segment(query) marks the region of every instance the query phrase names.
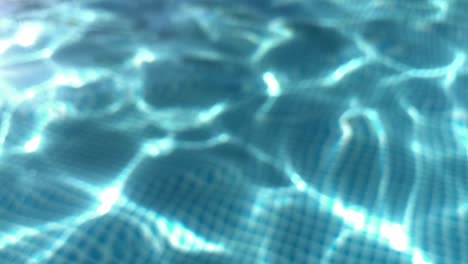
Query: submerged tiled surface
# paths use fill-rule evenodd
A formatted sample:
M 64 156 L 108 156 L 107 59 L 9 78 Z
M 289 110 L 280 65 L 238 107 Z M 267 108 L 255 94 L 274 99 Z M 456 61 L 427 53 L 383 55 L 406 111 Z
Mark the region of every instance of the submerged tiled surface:
M 217 0 L 181 1 L 117 0 L 97 1 L 5 1 L 0 4 L 0 252 L 1 263 L 429 263 L 468 263 L 468 174 L 468 105 L 467 78 L 468 27 L 463 23 L 468 17 L 468 4 L 457 0 L 397 1 L 358 1 L 325 0 L 227 1 Z

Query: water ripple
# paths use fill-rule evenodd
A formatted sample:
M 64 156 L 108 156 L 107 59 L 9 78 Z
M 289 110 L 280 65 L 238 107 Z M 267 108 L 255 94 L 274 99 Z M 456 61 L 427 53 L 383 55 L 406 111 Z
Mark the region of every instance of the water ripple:
M 339 0 L 186 1 L 108 0 L 66 1 L 44 0 L 40 1 L 3 1 L 0 5 L 0 257 L 2 263 L 440 263 L 468 263 L 467 198 L 468 95 L 465 86 L 468 70 L 466 62 L 468 28 L 461 22 L 467 19 L 468 6 L 462 1 L 450 0 L 389 1 L 373 0 L 354 2 Z

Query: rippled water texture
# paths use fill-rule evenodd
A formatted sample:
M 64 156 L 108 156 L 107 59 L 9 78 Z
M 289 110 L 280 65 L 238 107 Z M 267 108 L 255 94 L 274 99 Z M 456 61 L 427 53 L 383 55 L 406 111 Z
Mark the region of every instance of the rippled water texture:
M 319 0 L 313 1 L 289 0 L 256 1 L 182 0 L 24 1 L 0 1 L 0 263 L 143 263 L 320 263 L 413 263 L 468 263 L 468 25 L 468 4 L 463 0 L 372 1 Z

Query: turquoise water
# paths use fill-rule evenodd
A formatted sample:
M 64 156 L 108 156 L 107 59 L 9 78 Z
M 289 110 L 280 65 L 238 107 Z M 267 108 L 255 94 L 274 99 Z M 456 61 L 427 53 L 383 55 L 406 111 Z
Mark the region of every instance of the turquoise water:
M 241 1 L 204 0 L 192 1 L 148 0 L 52 1 L 2 1 L 0 5 L 0 263 L 321 263 L 434 263 L 468 263 L 468 61 L 468 3 L 452 0 L 385 1 L 301 0 Z

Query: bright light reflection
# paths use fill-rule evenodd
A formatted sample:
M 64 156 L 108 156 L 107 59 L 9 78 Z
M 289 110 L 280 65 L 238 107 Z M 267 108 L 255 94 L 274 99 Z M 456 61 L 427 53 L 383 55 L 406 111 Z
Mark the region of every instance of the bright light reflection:
M 386 141 L 385 132 L 383 125 L 379 116 L 378 112 L 372 109 L 366 109 L 364 113 L 368 119 L 371 123 L 372 127 L 374 130 L 378 138 L 380 144 L 385 144 Z
M 297 183 L 296 181 L 296 187 L 298 191 L 302 192 L 306 190 L 307 186 L 306 182 L 302 181 L 298 181 Z
M 335 202 L 333 208 L 334 213 L 342 218 L 348 225 L 352 226 L 355 230 L 360 230 L 358 231 L 364 230 L 366 217 L 364 213 L 354 210 L 345 208 L 342 203 L 338 202 Z
M 389 242 L 389 246 L 395 250 L 402 252 L 407 250 L 409 245 L 409 239 L 406 234 L 404 230 L 402 225 L 399 224 L 395 224 L 383 223 L 380 228 L 380 232 Z
M 99 200 L 101 201 L 101 204 L 96 211 L 98 214 L 103 215 L 109 212 L 112 208 L 112 207 L 117 201 L 120 196 L 120 190 L 116 187 L 110 187 L 101 192 L 99 196 Z
M 413 107 L 411 106 L 406 109 L 408 114 L 412 120 L 416 123 L 420 123 L 419 122 L 421 119 L 420 115 L 416 109 Z
M 267 86 L 268 91 L 267 92 L 269 96 L 278 96 L 280 93 L 280 85 L 278 81 L 274 75 L 270 72 L 267 72 L 263 74 L 263 80 Z
M 29 22 L 21 25 L 21 26 L 15 37 L 15 42 L 19 45 L 25 47 L 29 47 L 35 44 L 36 42 L 43 30 L 42 26 L 37 23 Z
M 8 41 L 3 40 L 1 41 L 0 42 L 0 54 L 2 54 L 8 50 L 11 47 L 11 43 Z
M 218 103 L 214 105 L 207 110 L 199 114 L 198 118 L 201 122 L 206 123 L 210 122 L 211 121 L 224 111 L 224 110 L 226 107 L 227 106 L 223 103 Z
M 417 252 L 414 252 L 412 260 L 413 264 L 432 264 L 432 262 L 426 260 L 420 251 L 415 251 Z
M 352 128 L 347 119 L 345 119 L 342 117 L 341 116 L 339 122 L 342 132 L 342 137 L 343 141 L 347 142 L 352 136 L 353 135 L 353 131 Z
M 28 90 L 25 93 L 25 98 L 29 100 L 34 99 L 34 98 L 37 94 L 37 91 L 32 89 Z
M 349 209 L 345 211 L 344 217 L 345 221 L 349 223 L 357 230 L 363 230 L 365 225 L 365 216 L 363 213 L 353 210 L 349 210 Z
M 329 86 L 334 85 L 339 82 L 346 76 L 350 74 L 361 67 L 366 63 L 366 58 L 356 58 L 342 65 L 329 75 L 325 80 L 324 84 L 325 86 Z
M 44 50 L 43 49 L 42 54 L 41 52 L 43 58 L 49 58 L 53 55 L 53 51 L 50 49 L 48 48 Z
M 161 155 L 166 154 L 173 150 L 175 144 L 172 138 L 164 138 L 162 139 L 150 140 L 145 143 L 143 147 L 143 149 L 144 153 L 152 157 L 155 157 Z
M 40 145 L 42 137 L 40 136 L 42 135 L 37 135 L 33 137 L 30 140 L 25 143 L 23 148 L 25 153 L 31 153 L 37 151 Z
M 294 171 L 291 167 L 287 170 L 289 171 L 288 175 L 289 175 L 291 181 L 294 185 L 298 191 L 302 192 L 306 191 L 307 187 L 308 187 L 306 182 L 302 179 L 302 177 L 295 172 Z
M 82 86 L 83 83 L 79 76 L 76 74 L 70 74 L 58 73 L 53 77 L 52 82 L 53 84 L 58 86 L 61 85 L 69 85 L 74 87 L 78 87 Z
M 211 243 L 198 236 L 190 230 L 184 226 L 177 222 L 171 221 L 164 218 L 160 218 L 156 223 L 159 230 L 166 238 L 167 236 L 171 245 L 175 248 L 185 251 L 190 252 L 204 250 L 202 251 L 215 252 L 221 252 L 224 250 L 222 246 Z
M 132 61 L 135 66 L 138 67 L 139 67 L 144 63 L 152 62 L 156 60 L 156 58 L 155 54 L 145 49 L 140 49 L 136 54 L 134 57 Z

